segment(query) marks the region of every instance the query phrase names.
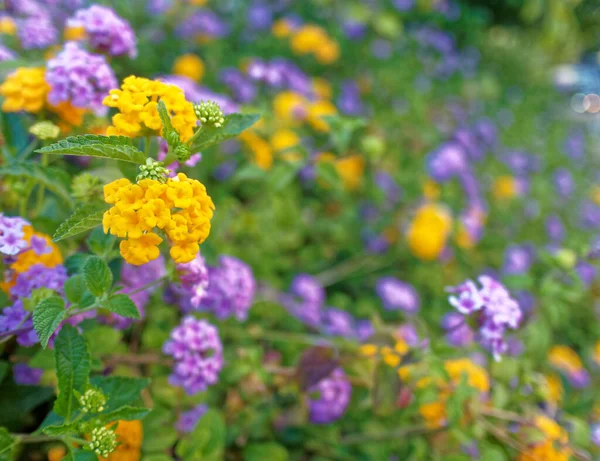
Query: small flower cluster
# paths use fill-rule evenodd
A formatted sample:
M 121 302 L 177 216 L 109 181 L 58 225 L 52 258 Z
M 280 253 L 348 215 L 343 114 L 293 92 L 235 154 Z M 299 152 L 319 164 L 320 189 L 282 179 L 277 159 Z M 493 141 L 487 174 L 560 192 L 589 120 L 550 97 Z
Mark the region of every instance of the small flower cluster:
M 452 218 L 449 212 L 445 207 L 432 203 L 428 203 L 419 208 L 408 230 L 406 238 L 410 249 L 414 255 L 423 260 L 434 260 L 440 256 L 445 248 L 452 225 Z
M 120 89 L 113 89 L 103 102 L 104 105 L 118 109 L 120 113 L 113 116 L 113 126 L 108 128 L 107 135 L 122 135 L 130 137 L 141 136 L 148 130 L 158 133 L 162 133 L 162 124 L 158 113 L 157 106 L 159 99 L 163 101 L 171 116 L 171 123 L 183 141 L 187 141 L 193 135 L 197 120 L 193 105 L 186 100 L 183 90 L 177 86 L 130 75 L 123 82 Z
M 24 111 L 32 113 L 38 113 L 44 108 L 50 87 L 45 80 L 45 72 L 44 68 L 29 68 L 19 67 L 12 73 L 8 75 L 0 87 L 0 93 L 4 98 L 1 109 L 5 112 L 15 112 Z
M 91 435 L 91 440 L 89 443 L 89 449 L 99 456 L 106 458 L 117 448 L 117 437 L 114 431 L 106 427 L 97 427 L 92 430 Z
M 163 350 L 165 354 L 172 356 L 175 361 L 173 372 L 168 379 L 173 386 L 180 386 L 190 395 L 206 390 L 208 386 L 216 384 L 223 364 L 222 347 L 217 328 L 205 321 L 188 316 L 183 319 L 182 323 L 171 332 L 170 338 L 164 345 Z
M 352 391 L 352 387 L 342 368 L 337 368 L 329 375 L 307 390 L 311 394 L 317 394 L 309 399 L 308 403 L 311 423 L 319 424 L 327 424 L 333 422 L 343 416 L 350 402 Z
M 488 276 L 480 276 L 479 280 L 481 288 L 477 287 L 475 283 L 469 280 L 456 287 L 452 287 L 447 290 L 453 293 L 449 298 L 450 304 L 460 313 L 466 316 L 478 315 L 479 331 L 479 342 L 492 353 L 496 360 L 500 360 L 501 355 L 507 351 L 508 347 L 504 337 L 507 329 L 517 329 L 522 319 L 522 312 L 517 302 L 510 295 L 506 288 L 499 282 Z
M 199 246 L 207 237 L 210 231 L 210 221 L 213 214 L 214 204 L 206 192 L 206 188 L 197 180 L 188 179 L 182 172 L 174 178 L 169 178 L 164 184 L 156 180 L 144 179 L 137 184 L 133 184 L 127 179 L 119 179 L 105 186 L 104 195 L 106 203 L 114 205 L 104 215 L 103 220 L 104 232 L 128 239 L 122 241 L 120 245 L 121 254 L 128 263 L 135 265 L 141 265 L 158 258 L 160 253 L 158 246 L 163 239 L 152 231 L 155 227 L 164 231 L 173 244 L 170 253 L 175 262 L 182 263 L 192 261 L 199 251 Z
M 170 285 L 169 289 L 171 295 L 174 295 L 181 308 L 184 312 L 188 312 L 200 309 L 201 303 L 206 296 L 209 283 L 209 272 L 204 259 L 199 253 L 193 260 L 187 263 L 181 263 L 176 266 L 179 277 L 179 283 Z
M 548 461 L 568 461 L 573 453 L 568 444 L 569 440 L 567 431 L 553 420 L 543 415 L 539 415 L 535 417 L 534 425 L 537 430 L 543 437 L 541 441 L 539 434 L 535 434 L 532 438 L 534 441 L 527 446 L 527 449 L 519 454 L 517 461 L 545 460 Z
M 175 425 L 175 427 L 179 432 L 184 433 L 191 433 L 195 427 L 198 422 L 206 412 L 208 408 L 206 404 L 200 404 L 187 411 L 181 413 Z
M 340 48 L 338 43 L 328 35 L 324 29 L 316 25 L 308 24 L 300 27 L 293 31 L 290 42 L 292 50 L 299 55 L 305 55 L 310 54 L 314 55 L 318 62 L 325 64 L 331 64 L 339 59 L 340 53 Z
M 92 48 L 99 51 L 107 53 L 114 56 L 128 55 L 131 59 L 137 56 L 136 38 L 135 34 L 130 25 L 127 21 L 117 15 L 113 9 L 99 5 L 93 5 L 86 9 L 78 10 L 73 17 L 67 21 L 67 27 L 71 29 L 80 29 L 88 39 Z
M 576 388 L 582 388 L 587 387 L 591 381 L 590 373 L 585 369 L 579 356 L 574 350 L 567 346 L 563 345 L 554 345 L 548 355 L 548 361 L 553 367 L 564 373 L 571 385 Z
M 291 90 L 307 96 L 312 95 L 312 83 L 310 77 L 303 72 L 294 62 L 282 58 L 278 58 L 267 61 L 258 58 L 254 58 L 249 64 L 246 73 L 254 81 L 263 82 L 271 87 Z
M 78 399 L 84 413 L 98 413 L 103 411 L 106 404 L 107 400 L 105 396 L 101 390 L 93 388 L 89 388 L 84 394 L 80 395 Z
M 418 294 L 412 285 L 392 277 L 383 277 L 378 280 L 376 288 L 377 293 L 382 301 L 384 307 L 388 310 L 401 310 L 407 313 L 412 314 L 416 313 L 420 307 L 420 299 Z
M 39 49 L 45 49 L 55 44 L 58 40 L 59 35 L 58 31 L 52 22 L 51 18 L 45 15 L 39 16 L 31 16 L 18 21 L 17 34 L 24 50 Z
M 98 115 L 105 115 L 108 109 L 101 103 L 109 91 L 117 86 L 117 81 L 114 72 L 107 62 L 104 56 L 91 54 L 82 48 L 75 42 L 67 42 L 61 52 L 48 61 L 45 78 L 47 82 L 51 87 L 47 100 L 54 105 L 64 102 L 69 102 L 75 107 L 92 110 Z
M 217 128 L 221 127 L 225 120 L 223 112 L 220 107 L 216 102 L 212 101 L 202 101 L 199 103 L 194 105 L 194 111 L 196 116 L 203 126 L 213 126 Z
M 195 301 L 191 298 L 189 304 L 197 310 L 209 311 L 219 319 L 225 319 L 233 316 L 241 322 L 246 319 L 254 298 L 256 283 L 252 270 L 245 262 L 231 256 L 223 255 L 219 258 L 218 266 L 208 266 L 208 283 L 205 289 L 205 281 L 199 264 L 186 278 L 185 274 L 182 280 L 184 286 L 188 286 L 190 290 L 196 290 Z

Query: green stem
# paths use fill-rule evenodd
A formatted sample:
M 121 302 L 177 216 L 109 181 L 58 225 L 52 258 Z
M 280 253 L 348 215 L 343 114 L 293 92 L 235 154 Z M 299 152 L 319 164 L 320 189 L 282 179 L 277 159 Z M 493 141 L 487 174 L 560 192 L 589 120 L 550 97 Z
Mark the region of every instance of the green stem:
M 42 183 L 38 187 L 36 203 L 34 214 L 37 217 L 43 205 L 44 195 L 45 191 L 45 187 Z M 42 154 L 41 161 L 41 165 L 44 167 L 48 165 L 48 158 L 47 154 Z
M 187 145 L 191 147 L 196 139 L 197 139 L 202 132 L 203 131 L 203 127 L 202 125 L 198 127 L 198 128 L 194 134 L 186 143 Z
M 146 136 L 145 139 L 145 157 L 148 158 L 150 157 L 151 139 L 150 136 Z
M 21 217 L 26 218 L 27 216 L 27 209 L 29 201 L 30 196 L 34 186 L 34 184 L 32 181 L 28 181 L 25 190 L 21 199 L 19 209 L 19 213 Z

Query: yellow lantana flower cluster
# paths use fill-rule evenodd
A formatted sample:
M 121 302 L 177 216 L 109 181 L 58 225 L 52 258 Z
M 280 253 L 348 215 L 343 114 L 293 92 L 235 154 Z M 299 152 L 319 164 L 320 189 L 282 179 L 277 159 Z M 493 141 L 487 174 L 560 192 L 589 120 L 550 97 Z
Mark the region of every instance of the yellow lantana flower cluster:
M 330 64 L 336 61 L 340 55 L 340 48 L 338 43 L 327 34 L 326 30 L 313 24 L 308 24 L 299 28 L 292 33 L 291 42 L 290 41 L 293 52 L 300 55 L 313 54 L 318 61 L 323 64 Z
M 422 206 L 417 212 L 408 230 L 407 237 L 407 242 L 412 253 L 419 258 L 423 260 L 433 260 L 439 257 L 445 247 L 452 228 L 452 217 L 445 207 L 433 203 L 429 203 Z
M 540 442 L 536 440 L 528 446 L 527 450 L 520 453 L 516 461 L 535 461 L 539 460 L 550 461 L 569 461 L 572 451 L 568 445 L 568 432 L 550 418 L 540 415 L 535 418 L 534 423 L 535 426 L 543 435 L 545 439 Z M 539 439 L 539 436 L 535 438 Z
M 102 103 L 106 106 L 116 108 L 121 112 L 112 117 L 113 126 L 108 128 L 107 135 L 122 135 L 130 137 L 136 137 L 151 133 L 154 134 L 162 132 L 162 125 L 157 108 L 159 99 L 163 101 L 171 116 L 171 123 L 184 142 L 193 136 L 197 121 L 192 103 L 186 100 L 183 90 L 176 86 L 135 76 L 130 76 L 124 79 L 121 89 L 113 89 Z
M 20 67 L 10 74 L 0 86 L 0 93 L 5 99 L 2 105 L 3 112 L 15 112 L 24 111 L 32 113 L 38 113 L 43 109 L 46 102 L 46 97 L 50 90 L 50 86 L 45 82 L 45 70 L 43 67 L 35 68 L 28 68 Z
M 174 178 L 170 178 L 164 183 L 151 179 L 144 179 L 133 185 L 128 179 L 119 179 L 103 187 L 105 202 L 113 205 L 103 216 L 104 232 L 126 238 L 120 245 L 120 253 L 129 264 L 141 265 L 158 258 L 160 253 L 158 246 L 163 239 L 152 231 L 157 228 L 163 231 L 173 243 L 170 253 L 175 262 L 184 263 L 193 260 L 199 250 L 199 245 L 208 237 L 210 230 L 210 222 L 215 207 L 203 184 L 196 180 L 190 179 L 184 173 L 180 173 Z
M 337 114 L 337 109 L 333 103 L 325 99 L 320 99 L 313 101 L 309 100 L 301 94 L 290 91 L 283 91 L 276 95 L 273 101 L 273 107 L 275 115 L 279 120 L 293 124 L 306 121 L 315 130 L 321 132 L 326 132 L 330 131 L 330 126 L 322 117 Z

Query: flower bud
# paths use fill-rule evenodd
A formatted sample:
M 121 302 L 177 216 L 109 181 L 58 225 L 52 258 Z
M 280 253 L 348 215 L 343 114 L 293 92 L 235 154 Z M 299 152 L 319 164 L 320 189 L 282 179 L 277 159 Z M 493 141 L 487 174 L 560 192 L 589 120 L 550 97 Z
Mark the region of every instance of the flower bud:
M 220 107 L 216 102 L 210 101 L 201 101 L 200 103 L 194 105 L 194 111 L 199 121 L 205 126 L 213 126 L 218 128 L 222 126 L 225 120 L 224 115 Z
M 36 123 L 30 127 L 29 132 L 35 136 L 39 139 L 44 140 L 55 139 L 59 136 L 60 132 L 60 128 L 56 125 L 50 121 L 42 121 L 37 123 Z
M 91 435 L 91 440 L 88 446 L 88 448 L 99 456 L 106 458 L 117 448 L 117 437 L 115 432 L 105 427 L 100 427 L 92 430 Z
M 555 253 L 554 258 L 557 263 L 564 269 L 568 270 L 573 268 L 577 261 L 577 256 L 573 250 L 567 249 L 560 249 Z
M 78 200 L 84 202 L 88 202 L 92 198 L 102 194 L 102 187 L 99 177 L 87 173 L 83 173 L 73 178 L 72 185 L 73 196 Z
M 101 390 L 93 388 L 87 390 L 84 394 L 79 396 L 78 399 L 82 407 L 82 411 L 86 413 L 98 413 L 103 411 L 107 401 L 105 396 Z
M 176 146 L 174 150 L 174 152 L 178 160 L 178 161 L 183 162 L 187 161 L 191 157 L 191 153 L 190 148 L 183 144 L 179 144 L 181 145 Z
M 140 173 L 137 175 L 136 180 L 138 182 L 144 179 L 150 179 L 158 181 L 164 183 L 169 174 L 169 170 L 165 168 L 163 162 L 154 161 L 152 158 L 146 158 L 146 164 L 139 167 Z

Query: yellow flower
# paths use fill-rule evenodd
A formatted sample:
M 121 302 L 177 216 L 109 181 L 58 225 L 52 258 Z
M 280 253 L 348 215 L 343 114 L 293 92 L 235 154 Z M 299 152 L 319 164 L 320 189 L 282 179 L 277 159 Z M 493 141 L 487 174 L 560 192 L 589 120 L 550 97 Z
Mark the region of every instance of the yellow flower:
M 452 219 L 447 210 L 442 206 L 434 204 L 424 204 L 418 211 L 409 228 L 407 235 L 407 239 L 410 250 L 416 256 L 424 260 L 435 260 L 441 253 L 446 245 L 447 239 L 451 229 Z
M 516 196 L 518 191 L 516 179 L 511 176 L 501 176 L 494 181 L 493 188 L 493 195 L 498 199 L 508 199 L 512 198 Z
M 271 137 L 271 145 L 275 151 L 279 152 L 287 150 L 300 144 L 300 138 L 294 131 L 287 129 L 280 129 L 275 131 Z
M 438 400 L 433 402 L 427 403 L 420 405 L 419 410 L 422 417 L 425 421 L 426 426 L 431 429 L 436 429 L 442 427 L 446 424 L 446 413 L 445 406 L 444 402 Z
M 143 428 L 142 423 L 138 420 L 130 421 L 120 420 L 116 429 L 117 439 L 120 444 L 114 452 L 110 454 L 108 458 L 99 457 L 99 461 L 139 461 L 141 457 L 141 449 L 143 438 Z
M 67 41 L 76 41 L 85 38 L 86 34 L 85 28 L 82 26 L 76 26 L 72 27 L 66 26 L 63 32 L 64 40 Z
M 32 249 L 30 249 L 20 253 L 10 268 L 14 270 L 18 273 L 26 272 L 31 267 L 37 264 L 41 264 L 47 267 L 52 268 L 63 263 L 63 258 L 59 249 L 49 236 L 45 234 L 37 232 L 30 226 L 26 226 L 23 228 L 24 232 L 24 238 L 29 244 L 33 236 L 44 239 L 46 243 L 46 248 L 51 250 L 44 254 L 39 255 Z
M 58 123 L 62 132 L 68 132 L 72 130 L 72 127 L 76 127 L 81 126 L 83 122 L 83 118 L 87 111 L 88 110 L 73 106 L 69 101 L 59 103 L 58 105 L 49 105 L 49 109 L 60 117 L 61 121 Z
M 190 262 L 199 251 L 199 245 L 208 237 L 210 230 L 210 221 L 213 215 L 214 204 L 206 192 L 206 188 L 199 181 L 190 179 L 181 172 L 175 178 L 171 178 L 164 184 L 152 179 L 145 179 L 134 185 L 128 179 L 120 179 L 104 186 L 104 202 L 114 205 L 102 215 L 104 232 L 128 239 L 121 242 L 120 247 L 121 254 L 128 263 L 135 265 L 141 265 L 158 258 L 160 252 L 158 246 L 163 239 L 153 232 L 154 228 L 162 229 L 172 242 L 171 255 L 176 262 Z
M 245 131 L 240 136 L 240 140 L 247 145 L 254 155 L 254 159 L 255 164 L 264 170 L 267 170 L 271 168 L 273 161 L 273 153 L 271 147 L 267 141 L 252 131 Z
M 465 375 L 467 379 L 467 384 L 481 392 L 488 392 L 490 388 L 489 379 L 487 373 L 483 368 L 466 358 L 461 359 L 447 360 L 444 365 L 444 367 L 450 378 L 455 385 L 459 385 Z
M 271 31 L 275 37 L 280 38 L 286 38 L 291 34 L 292 30 L 291 24 L 285 19 L 280 19 L 275 21 L 272 26 Z
M 328 39 L 327 33 L 322 28 L 315 25 L 308 24 L 297 29 L 292 36 L 291 43 L 292 50 L 297 54 L 303 55 L 318 51 L 319 47 L 323 46 Z
M 561 401 L 564 391 L 561 380 L 556 374 L 544 376 L 545 386 L 542 387 L 542 391 L 543 391 L 547 400 L 552 403 L 557 404 Z
M 600 340 L 598 340 L 595 345 L 593 353 L 593 357 L 594 361 L 598 364 L 600 364 Z
M 362 180 L 365 166 L 365 161 L 360 155 L 352 155 L 345 157 L 336 160 L 335 165 L 337 173 L 341 178 L 346 189 L 350 190 L 354 190 L 358 188 Z
M 534 426 L 544 435 L 544 440 L 540 441 L 536 440 L 528 446 L 527 450 L 521 453 L 517 459 L 519 461 L 535 461 L 539 460 L 550 461 L 569 461 L 572 451 L 568 445 L 568 432 L 564 429 L 553 420 L 543 415 L 537 415 L 534 420 Z
M 120 89 L 113 89 L 103 102 L 104 105 L 118 109 L 119 113 L 113 116 L 113 126 L 107 129 L 107 135 L 122 135 L 132 137 L 141 136 L 148 130 L 159 133 L 162 131 L 162 125 L 157 109 L 158 100 L 162 100 L 171 115 L 171 123 L 184 142 L 193 135 L 197 122 L 192 103 L 187 101 L 183 92 L 179 87 L 158 81 L 154 81 L 134 76 L 130 76 L 125 79 Z
M 48 461 L 59 461 L 63 460 L 66 455 L 66 451 L 65 447 L 61 446 L 57 446 L 50 448 L 48 452 Z
M 332 88 L 329 82 L 323 78 L 315 78 L 313 82 L 313 89 L 315 93 L 319 99 L 329 100 L 332 98 L 333 94 Z
M 437 200 L 440 195 L 440 188 L 439 184 L 429 178 L 423 185 L 423 193 L 425 198 L 429 200 Z
M 173 67 L 173 74 L 180 75 L 190 78 L 192 80 L 197 82 L 201 80 L 204 74 L 205 68 L 204 64 L 201 58 L 194 54 L 185 54 L 178 57 L 175 61 Z
M 3 112 L 15 112 L 24 111 L 32 113 L 39 113 L 45 106 L 46 98 L 50 88 L 44 79 L 45 72 L 44 68 L 28 68 L 20 67 L 10 74 L 0 86 L 0 93 L 5 99 L 2 105 Z
M 338 112 L 335 106 L 330 101 L 321 100 L 311 103 L 308 107 L 308 115 L 307 119 L 310 125 L 316 130 L 320 132 L 328 132 L 330 128 L 329 124 L 322 118 L 326 116 L 334 115 Z
M 0 20 L 0 34 L 15 35 L 17 28 L 15 21 L 10 17 L 8 16 L 3 16 Z
M 549 353 L 548 358 L 549 363 L 558 369 L 568 374 L 576 373 L 583 368 L 583 364 L 577 353 L 572 349 L 567 346 L 561 345 L 554 345 Z
M 331 64 L 336 61 L 337 61 L 340 55 L 340 50 L 339 45 L 336 41 L 332 40 L 327 40 L 315 50 L 315 55 L 317 60 L 322 64 Z
M 375 356 L 378 352 L 378 348 L 376 345 L 370 344 L 365 344 L 360 347 L 360 353 L 365 356 L 370 357 L 371 357 Z
M 308 114 L 308 101 L 301 95 L 288 90 L 277 94 L 273 101 L 273 109 L 276 117 L 284 122 L 296 122 L 304 120 Z

